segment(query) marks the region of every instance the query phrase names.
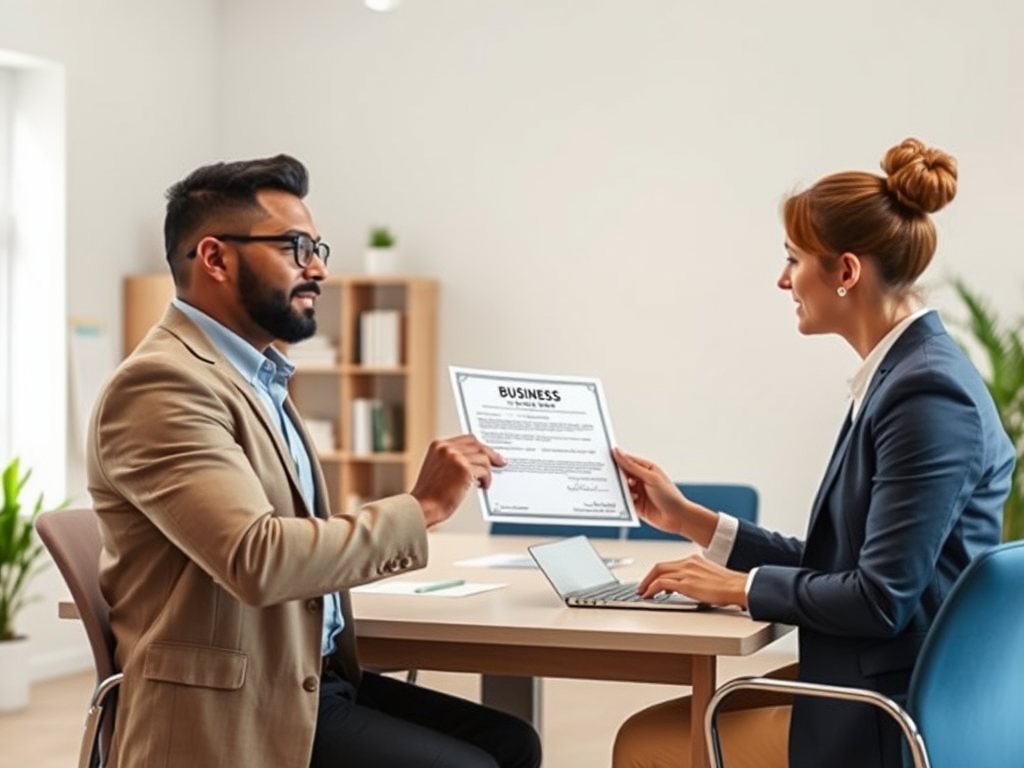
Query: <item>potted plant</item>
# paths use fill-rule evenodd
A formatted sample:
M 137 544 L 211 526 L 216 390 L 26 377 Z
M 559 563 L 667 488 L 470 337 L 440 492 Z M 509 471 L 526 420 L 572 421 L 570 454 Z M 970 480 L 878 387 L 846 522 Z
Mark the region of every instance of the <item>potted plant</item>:
M 985 356 L 988 370 L 985 381 L 998 409 L 1003 425 L 1017 449 L 1017 462 L 1012 480 L 1011 491 L 1004 508 L 1002 539 L 1006 541 L 1024 538 L 1024 317 L 1005 324 L 981 297 L 975 293 L 961 280 L 952 280 L 954 290 L 967 309 L 968 317 L 966 326 L 971 335 L 973 346 Z
M 386 227 L 378 226 L 370 229 L 367 249 L 365 255 L 365 265 L 367 274 L 392 274 L 397 272 L 398 260 L 396 245 L 396 240 L 392 232 Z
M 15 458 L 3 469 L 2 480 L 3 505 L 0 509 L 0 711 L 9 711 L 24 708 L 28 704 L 29 674 L 27 637 L 18 634 L 15 623 L 18 614 L 29 600 L 26 590 L 32 577 L 48 563 L 43 545 L 38 541 L 33 528 L 34 520 L 43 509 L 43 495 L 39 495 L 30 509 L 22 510 L 21 494 L 31 474 L 30 469 L 21 474 L 19 459 Z

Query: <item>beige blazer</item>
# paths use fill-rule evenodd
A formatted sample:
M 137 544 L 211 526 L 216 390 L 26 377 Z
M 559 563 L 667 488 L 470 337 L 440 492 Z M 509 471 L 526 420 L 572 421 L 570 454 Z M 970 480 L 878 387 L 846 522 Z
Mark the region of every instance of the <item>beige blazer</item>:
M 309 763 L 318 703 L 323 595 L 340 590 L 345 622 L 338 655 L 353 679 L 359 675 L 347 588 L 426 565 L 426 529 L 417 500 L 405 494 L 370 504 L 354 515 L 330 514 L 323 476 L 314 460 L 317 518 L 307 514 L 291 457 L 280 433 L 252 389 L 192 322 L 172 306 L 109 380 L 93 412 L 88 449 L 88 482 L 102 533 L 101 587 L 110 605 L 117 663 L 125 675 L 120 691 L 111 766 L 167 768 L 230 765 L 252 768 L 305 768 Z M 308 450 L 315 456 L 311 441 L 299 425 Z

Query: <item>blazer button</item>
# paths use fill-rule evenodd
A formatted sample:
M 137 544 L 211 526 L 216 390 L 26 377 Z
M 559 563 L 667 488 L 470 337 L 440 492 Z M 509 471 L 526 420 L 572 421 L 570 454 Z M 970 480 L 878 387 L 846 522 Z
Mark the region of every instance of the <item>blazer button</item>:
M 309 599 L 306 604 L 307 609 L 311 612 L 318 612 L 321 607 L 321 601 L 314 599 Z
M 305 678 L 302 684 L 303 689 L 308 692 L 315 692 L 318 688 L 319 680 L 315 677 L 311 676 L 306 678 Z

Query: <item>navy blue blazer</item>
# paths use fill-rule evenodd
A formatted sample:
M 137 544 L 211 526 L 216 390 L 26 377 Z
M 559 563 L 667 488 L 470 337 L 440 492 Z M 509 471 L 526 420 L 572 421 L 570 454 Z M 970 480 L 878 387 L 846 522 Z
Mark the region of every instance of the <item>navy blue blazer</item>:
M 742 520 L 727 567 L 745 571 L 759 566 L 748 593 L 751 617 L 799 626 L 800 680 L 864 687 L 898 698 L 904 696 L 921 643 L 949 589 L 970 560 L 999 541 L 1003 506 L 1009 490 L 1016 454 L 982 378 L 944 328 L 935 311 L 913 321 L 888 352 L 870 384 L 856 420 L 845 422 L 815 500 L 805 541 L 782 536 Z M 902 764 L 899 729 L 884 715 L 866 705 L 797 698 L 790 730 L 790 764 L 792 768 L 861 768 L 866 765 L 893 768 Z

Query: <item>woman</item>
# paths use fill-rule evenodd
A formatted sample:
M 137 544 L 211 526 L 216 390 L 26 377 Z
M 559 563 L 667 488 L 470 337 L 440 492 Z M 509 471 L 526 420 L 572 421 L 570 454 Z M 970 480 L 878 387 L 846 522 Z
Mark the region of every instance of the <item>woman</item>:
M 627 474 L 640 516 L 657 527 L 681 533 L 707 549 L 704 555 L 656 565 L 639 585 L 643 595 L 671 589 L 714 604 L 742 606 L 755 619 L 798 625 L 800 680 L 869 688 L 897 698 L 904 696 L 921 642 L 954 581 L 973 557 L 999 541 L 1002 506 L 1008 493 L 1015 454 L 982 379 L 933 312 L 919 306 L 914 285 L 935 254 L 936 231 L 929 215 L 951 202 L 956 190 L 956 162 L 950 155 L 909 138 L 887 152 L 882 163 L 885 176 L 853 171 L 830 175 L 784 202 L 786 262 L 777 285 L 795 300 L 798 328 L 802 334 L 838 333 L 859 353 L 863 363 L 851 383 L 851 406 L 815 500 L 805 540 L 783 536 L 698 505 L 682 496 L 665 473 L 649 461 L 616 450 L 616 461 Z M 849 703 L 800 699 L 793 705 L 726 712 L 719 723 L 728 768 L 900 766 L 901 750 L 899 729 L 876 709 Z M 689 765 L 689 702 L 682 698 L 636 713 L 620 728 L 614 749 L 614 768 Z

